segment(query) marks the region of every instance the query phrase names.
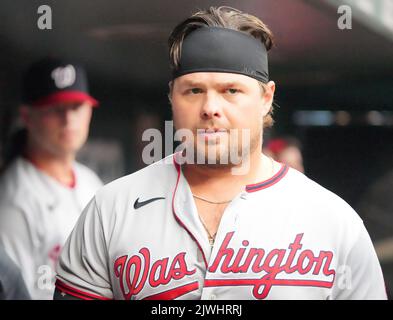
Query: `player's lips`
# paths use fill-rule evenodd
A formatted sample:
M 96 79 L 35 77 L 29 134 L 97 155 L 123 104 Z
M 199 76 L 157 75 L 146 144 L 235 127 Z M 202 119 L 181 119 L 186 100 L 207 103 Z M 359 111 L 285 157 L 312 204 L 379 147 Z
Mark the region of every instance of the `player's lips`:
M 223 128 L 217 128 L 213 127 L 215 128 L 208 128 L 198 129 L 198 133 L 207 134 L 214 133 L 218 133 L 227 132 L 227 129 Z
M 203 139 L 208 140 L 215 139 L 222 136 L 226 134 L 228 130 L 224 128 L 206 128 L 204 129 L 198 129 L 197 133 L 198 133 L 199 137 L 200 135 Z

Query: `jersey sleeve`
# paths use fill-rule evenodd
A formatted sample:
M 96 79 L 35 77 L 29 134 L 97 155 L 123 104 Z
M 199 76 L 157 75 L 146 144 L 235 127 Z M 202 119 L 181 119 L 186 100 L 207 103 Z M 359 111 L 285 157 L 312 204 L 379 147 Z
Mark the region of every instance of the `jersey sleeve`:
M 37 276 L 38 266 L 36 258 L 36 250 L 34 245 L 37 241 L 36 235 L 34 229 L 29 222 L 23 209 L 11 203 L 3 203 L 0 207 L 0 244 L 8 255 L 16 265 L 20 267 L 23 279 L 30 295 L 35 299 L 44 299 L 47 294 L 42 290 L 38 288 L 37 281 Z
M 7 254 L 2 246 L 0 246 L 0 300 L 29 300 L 30 297 L 18 267 Z
M 346 262 L 338 268 L 336 276 L 334 291 L 334 299 L 345 300 L 386 300 L 387 296 L 386 289 L 380 264 L 370 237 L 362 222 L 360 230 L 357 240 L 354 243 L 346 258 Z
M 113 296 L 108 269 L 107 248 L 102 223 L 101 216 L 94 197 L 85 208 L 80 217 L 76 225 L 62 250 L 56 269 L 57 274 L 56 279 L 56 289 L 63 295 L 70 295 L 77 298 L 90 300 L 95 299 L 104 300 L 113 298 Z

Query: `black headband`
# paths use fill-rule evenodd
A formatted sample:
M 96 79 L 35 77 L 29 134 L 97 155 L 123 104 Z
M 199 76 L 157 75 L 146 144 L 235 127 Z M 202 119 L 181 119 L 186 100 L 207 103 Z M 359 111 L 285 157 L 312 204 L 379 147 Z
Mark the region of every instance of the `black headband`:
M 173 71 L 173 79 L 183 75 L 195 72 L 222 72 L 242 74 L 251 77 L 264 83 L 269 82 L 268 69 L 268 60 L 266 47 L 261 41 L 245 33 L 234 30 L 221 27 L 201 27 L 190 33 L 185 39 L 182 45 L 179 67 Z

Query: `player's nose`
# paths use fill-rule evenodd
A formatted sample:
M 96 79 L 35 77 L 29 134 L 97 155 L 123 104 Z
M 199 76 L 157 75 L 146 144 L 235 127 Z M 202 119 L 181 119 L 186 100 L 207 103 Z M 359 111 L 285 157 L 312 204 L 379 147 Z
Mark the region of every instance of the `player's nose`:
M 219 119 L 222 115 L 221 100 L 219 95 L 213 92 L 207 92 L 204 97 L 201 108 L 201 118 L 205 120 L 217 117 Z
M 74 110 L 71 108 L 63 108 L 59 110 L 59 116 L 63 125 L 65 126 L 72 122 L 76 115 L 75 114 Z

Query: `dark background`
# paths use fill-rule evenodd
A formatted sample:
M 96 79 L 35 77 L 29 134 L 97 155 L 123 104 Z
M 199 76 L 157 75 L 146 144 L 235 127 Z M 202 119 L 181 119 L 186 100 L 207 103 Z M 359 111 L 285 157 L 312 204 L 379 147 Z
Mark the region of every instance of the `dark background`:
M 275 127 L 267 133 L 267 137 L 283 134 L 295 135 L 302 141 L 306 174 L 343 198 L 351 205 L 356 208 L 368 227 L 366 214 L 359 203 L 367 197 L 370 188 L 393 168 L 393 47 L 393 29 L 380 28 L 378 16 L 365 16 L 354 11 L 352 30 L 340 30 L 337 26 L 337 4 L 345 1 L 321 0 L 264 0 L 210 1 L 94 0 L 40 1 L 2 0 L 0 7 L 0 137 L 4 144 L 20 100 L 20 82 L 22 73 L 31 62 L 45 55 L 54 55 L 80 61 L 87 67 L 92 95 L 102 104 L 95 112 L 91 128 L 90 141 L 115 143 L 120 149 L 116 171 L 106 172 L 85 153 L 84 161 L 96 167 L 106 181 L 141 168 L 141 132 L 148 127 L 162 128 L 165 120 L 171 120 L 170 106 L 167 98 L 169 71 L 166 41 L 171 30 L 176 24 L 199 8 L 222 5 L 232 6 L 260 17 L 272 30 L 276 37 L 276 46 L 270 53 L 270 75 L 277 85 L 276 98 Z M 346 125 L 332 124 L 321 126 L 311 124 L 300 125 L 294 121 L 294 114 L 301 110 L 347 111 L 352 120 Z M 37 26 L 38 7 L 45 4 L 52 8 L 53 30 L 39 30 Z M 383 223 L 388 234 L 393 237 L 393 212 Z M 377 121 L 370 119 L 369 111 L 381 111 Z M 370 235 L 377 240 L 381 238 L 378 229 Z M 386 270 L 393 270 L 391 259 Z M 387 198 L 391 189 L 385 189 Z M 368 1 L 375 4 L 382 1 Z
M 156 126 L 163 127 L 163 119 L 171 120 L 170 108 L 167 98 L 167 84 L 170 76 L 166 43 L 168 35 L 174 26 L 197 9 L 215 5 L 230 5 L 258 16 L 272 28 L 276 38 L 276 47 L 270 52 L 270 76 L 277 84 L 276 102 L 280 106 L 275 113 L 276 124 L 271 134 L 293 134 L 301 138 L 304 148 L 305 164 L 308 175 L 334 191 L 352 204 L 356 203 L 363 188 L 390 167 L 390 161 L 374 161 L 392 154 L 391 126 L 377 127 L 361 124 L 353 124 L 344 128 L 336 126 L 324 127 L 297 126 L 293 121 L 293 113 L 298 110 L 344 110 L 361 114 L 371 110 L 392 110 L 393 99 L 393 37 L 374 30 L 354 17 L 352 30 L 340 30 L 337 26 L 337 7 L 330 5 L 329 1 L 279 0 L 220 1 L 131 1 L 77 0 L 57 1 L 24 1 L 2 0 L 0 7 L 0 102 L 2 121 L 1 131 L 4 139 L 11 110 L 15 112 L 19 102 L 20 79 L 24 70 L 32 61 L 45 55 L 53 55 L 78 60 L 86 66 L 89 75 L 91 91 L 101 103 L 101 107 L 95 111 L 91 129 L 91 138 L 114 139 L 120 142 L 124 153 L 124 172 L 131 172 L 140 167 L 139 155 L 134 152 L 137 136 L 136 121 L 141 114 L 154 114 L 160 116 Z M 37 7 L 47 3 L 52 9 L 52 30 L 39 30 L 37 26 Z

